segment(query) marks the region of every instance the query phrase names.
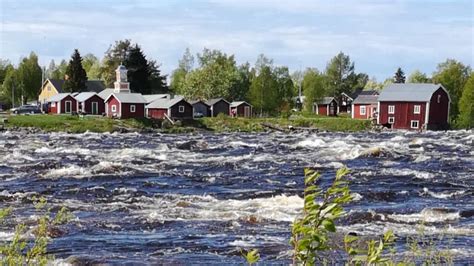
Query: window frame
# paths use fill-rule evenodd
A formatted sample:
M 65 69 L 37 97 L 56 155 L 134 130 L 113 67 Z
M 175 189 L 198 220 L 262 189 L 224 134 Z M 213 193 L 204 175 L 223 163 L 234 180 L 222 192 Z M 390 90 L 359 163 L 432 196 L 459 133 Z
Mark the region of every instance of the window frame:
M 136 111 L 136 105 L 130 105 L 130 111 L 131 113 L 135 113 Z
M 419 120 L 411 120 L 410 124 L 410 128 L 413 129 L 419 129 Z M 413 126 L 414 123 L 416 123 L 416 127 Z
M 390 116 L 389 118 L 388 116 L 388 124 L 394 124 L 395 122 L 395 117 L 394 116 Z
M 117 113 L 117 107 L 114 103 L 114 105 L 111 105 L 111 112 L 115 113 L 116 111 Z
M 420 114 L 421 112 L 421 105 L 414 105 L 413 115 L 414 114 Z
M 388 105 L 388 114 L 395 114 L 395 105 Z
M 437 97 L 437 102 L 438 104 L 441 103 L 441 96 L 442 98 L 441 94 L 438 94 Z
M 51 107 L 56 107 L 56 102 L 51 102 Z
M 367 110 L 365 109 L 367 109 L 365 105 L 361 105 L 360 108 L 360 115 L 366 115 L 367 114 Z
M 184 113 L 185 111 L 185 106 L 183 105 L 179 105 L 178 108 L 178 112 L 180 113 Z

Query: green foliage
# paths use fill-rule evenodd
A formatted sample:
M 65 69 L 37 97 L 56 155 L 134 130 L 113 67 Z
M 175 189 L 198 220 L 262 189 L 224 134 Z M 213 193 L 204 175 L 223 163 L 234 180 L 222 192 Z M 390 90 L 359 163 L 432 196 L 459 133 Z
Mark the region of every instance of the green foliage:
M 305 109 L 308 113 L 313 111 L 313 103 L 318 101 L 322 99 L 326 94 L 326 80 L 325 76 L 320 73 L 317 69 L 307 69 L 304 75 L 302 83 L 302 87 L 305 94 Z
M 113 87 L 113 83 L 115 82 L 116 78 L 115 72 L 116 68 L 126 60 L 127 54 L 130 49 L 131 49 L 132 45 L 131 40 L 126 39 L 124 40 L 115 41 L 115 44 L 110 46 L 106 52 L 102 62 L 102 77 L 105 81 L 106 87 Z
M 428 83 L 432 82 L 430 78 L 424 73 L 418 70 L 414 70 L 409 76 L 407 80 L 409 84 L 410 83 Z
M 405 74 L 400 67 L 399 67 L 394 75 L 394 83 L 405 83 L 406 78 L 405 75 Z
M 352 199 L 348 185 L 348 183 L 344 178 L 350 171 L 346 168 L 342 168 L 337 171 L 336 176 L 332 184 L 328 189 L 324 190 L 317 185 L 320 177 L 319 173 L 309 169 L 305 169 L 305 183 L 304 198 L 303 217 L 298 219 L 293 223 L 292 230 L 292 236 L 290 241 L 294 249 L 294 256 L 293 260 L 295 264 L 298 263 L 313 265 L 321 260 L 320 254 L 321 252 L 330 250 L 329 241 L 329 233 L 336 233 L 335 221 L 344 214 L 343 205 L 347 204 Z
M 245 251 L 241 251 L 243 257 L 245 258 L 248 265 L 252 265 L 256 263 L 260 260 L 260 254 L 258 253 L 258 249 L 251 249 L 253 250 Z
M 338 95 L 343 92 L 350 93 L 358 89 L 364 88 L 369 76 L 365 74 L 356 74 L 354 70 L 354 62 L 351 62 L 350 57 L 341 52 L 331 59 L 326 68 L 325 74 L 327 77 L 328 82 L 327 83 L 328 92 L 331 95 Z
M 261 116 L 263 113 L 274 112 L 277 108 L 279 104 L 278 101 L 278 94 L 276 90 L 277 86 L 276 80 L 275 80 L 273 75 L 271 66 L 262 66 L 260 70 L 252 81 L 248 94 L 248 98 L 253 107 L 254 112 L 259 112 Z
M 86 72 L 82 65 L 82 58 L 78 50 L 79 49 L 75 49 L 70 61 L 67 67 L 66 72 L 67 77 L 63 85 L 63 90 L 67 92 L 82 92 L 87 90 L 86 82 L 88 80 Z
M 451 99 L 450 117 L 453 121 L 458 116 L 459 112 L 459 108 L 458 104 L 462 94 L 464 86 L 467 81 L 469 77 L 471 72 L 471 68 L 453 59 L 448 59 L 444 62 L 438 64 L 437 69 L 435 73 L 433 73 L 433 82 L 441 84 L 447 89 L 450 95 Z
M 50 241 L 49 232 L 52 227 L 68 223 L 68 222 L 75 217 L 63 206 L 58 213 L 54 214 L 47 207 L 47 202 L 43 197 L 38 199 L 34 198 L 35 209 L 40 216 L 35 223 L 37 223 L 34 229 L 34 240 L 26 239 L 24 236 L 27 230 L 26 225 L 20 224 L 16 226 L 14 235 L 12 241 L 0 245 L 1 265 L 47 265 L 50 261 L 54 260 L 54 256 L 47 253 L 47 246 Z M 0 223 L 11 213 L 11 208 L 0 210 Z
M 367 243 L 367 249 L 358 249 L 353 247 L 353 243 L 357 241 L 359 237 L 348 235 L 344 236 L 344 243 L 345 249 L 350 259 L 350 263 L 354 265 L 375 265 L 380 264 L 393 265 L 393 263 L 388 257 L 384 256 L 384 252 L 392 247 L 395 240 L 395 236 L 391 230 L 388 230 L 379 241 L 371 240 Z
M 459 103 L 459 113 L 457 121 L 457 127 L 469 129 L 474 127 L 474 73 L 471 74 L 463 89 L 463 91 Z
M 63 59 L 58 66 L 51 66 L 50 64 L 51 69 L 50 72 L 51 70 L 50 78 L 55 79 L 64 79 L 66 74 L 66 72 L 68 65 L 66 61 L 66 60 Z
M 148 69 L 148 62 L 140 47 L 136 44 L 128 50 L 127 55 L 123 63 L 126 68 L 127 68 L 128 72 L 127 71 L 128 82 L 130 82 L 130 88 L 133 92 L 145 94 L 151 94 L 151 88 L 149 83 L 150 73 Z

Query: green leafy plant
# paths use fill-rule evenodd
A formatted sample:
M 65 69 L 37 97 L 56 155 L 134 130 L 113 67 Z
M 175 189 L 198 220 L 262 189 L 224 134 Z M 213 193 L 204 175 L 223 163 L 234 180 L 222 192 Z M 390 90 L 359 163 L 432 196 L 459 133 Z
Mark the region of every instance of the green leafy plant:
M 242 256 L 244 257 L 249 265 L 252 265 L 256 263 L 260 260 L 260 254 L 258 253 L 258 249 L 251 249 L 253 250 L 245 251 L 241 251 Z
M 345 249 L 349 256 L 350 263 L 354 265 L 377 265 L 375 264 L 393 265 L 394 263 L 390 258 L 384 257 L 384 251 L 390 248 L 393 244 L 395 240 L 395 236 L 391 230 L 388 230 L 379 241 L 372 240 L 368 241 L 367 245 L 367 249 L 358 249 L 352 246 L 358 240 L 358 236 L 346 235 L 344 239 L 344 243 Z
M 54 256 L 47 254 L 47 246 L 50 241 L 50 231 L 53 227 L 68 223 L 74 217 L 64 206 L 55 214 L 51 213 L 51 209 L 47 208 L 47 202 L 45 198 L 42 197 L 38 199 L 33 198 L 35 208 L 37 212 L 41 214 L 33 231 L 34 237 L 32 240 L 25 237 L 28 228 L 23 224 L 16 225 L 14 237 L 10 242 L 0 245 L 0 261 L 2 265 L 45 265 L 50 261 L 54 260 Z M 3 222 L 5 218 L 9 216 L 12 211 L 10 208 L 0 210 L 0 222 Z

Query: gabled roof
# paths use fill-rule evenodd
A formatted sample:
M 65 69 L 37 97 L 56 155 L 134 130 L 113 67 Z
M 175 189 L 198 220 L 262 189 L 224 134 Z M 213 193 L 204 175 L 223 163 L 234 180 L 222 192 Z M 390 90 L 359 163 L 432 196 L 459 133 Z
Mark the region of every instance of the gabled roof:
M 137 93 L 113 93 L 104 101 L 108 101 L 109 98 L 113 96 L 121 103 L 133 103 L 142 104 L 140 103 L 146 104 L 146 100 L 145 99 L 141 94 Z
M 329 104 L 334 100 L 337 102 L 334 97 L 323 97 L 322 99 L 316 102 L 316 104 L 324 105 L 328 105 Z
M 211 98 L 213 99 L 209 99 L 205 102 L 210 106 L 211 106 L 222 100 L 223 102 L 224 100 L 227 104 L 231 104 L 229 102 L 222 98 Z
M 62 100 L 68 96 L 73 96 L 69 93 L 59 93 L 55 95 L 54 95 L 48 99 L 48 102 L 58 102 Z
M 150 108 L 167 109 L 173 106 L 184 99 L 183 97 L 174 97 L 173 99 L 165 98 L 158 99 L 146 105 L 146 108 Z
M 147 102 L 148 103 L 150 103 L 158 99 L 167 98 L 171 97 L 170 96 L 169 94 L 152 94 L 150 95 L 143 95 L 143 96 Z
M 198 103 L 201 103 L 209 107 L 211 106 L 206 102 L 203 100 L 193 100 L 191 101 L 187 101 L 192 105 L 194 105 Z
M 90 92 L 95 92 L 97 93 L 105 89 L 105 87 L 104 83 L 100 80 L 88 80 L 86 83 L 87 91 Z M 48 79 L 56 89 L 59 92 L 57 93 L 61 93 L 65 92 L 63 90 L 64 80 L 58 79 Z
M 395 101 L 418 102 L 429 102 L 434 92 L 440 88 L 446 91 L 450 100 L 449 94 L 445 88 L 440 84 L 418 83 L 394 83 L 386 86 L 382 91 L 378 99 L 380 101 Z
M 353 104 L 376 104 L 378 101 L 378 95 L 364 95 L 360 94 L 353 102 Z
M 230 106 L 232 107 L 236 107 L 243 104 L 248 104 L 246 105 L 252 106 L 252 105 L 244 101 L 235 101 L 233 102 L 232 102 Z
M 75 96 L 74 96 L 78 102 L 83 102 L 87 100 L 95 95 L 97 95 L 97 93 L 93 92 L 83 92 L 81 93 L 80 93 Z
M 102 91 L 98 93 L 98 96 L 104 99 L 107 99 L 113 92 L 114 94 L 114 89 L 112 88 L 108 88 L 106 89 L 105 89 Z

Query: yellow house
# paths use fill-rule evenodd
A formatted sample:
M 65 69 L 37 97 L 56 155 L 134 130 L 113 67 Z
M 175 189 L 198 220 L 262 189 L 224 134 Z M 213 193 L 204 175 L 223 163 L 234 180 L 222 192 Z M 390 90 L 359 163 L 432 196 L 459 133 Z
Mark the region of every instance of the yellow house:
M 62 89 L 64 82 L 64 80 L 58 79 L 48 79 L 46 80 L 45 80 L 41 89 L 41 91 L 38 97 L 38 101 L 42 104 L 46 103 L 51 97 L 55 95 L 60 93 L 64 93 L 63 89 Z M 104 83 L 102 81 L 98 80 L 88 80 L 86 83 L 88 93 L 89 92 L 94 92 L 98 93 L 103 90 L 105 89 Z

